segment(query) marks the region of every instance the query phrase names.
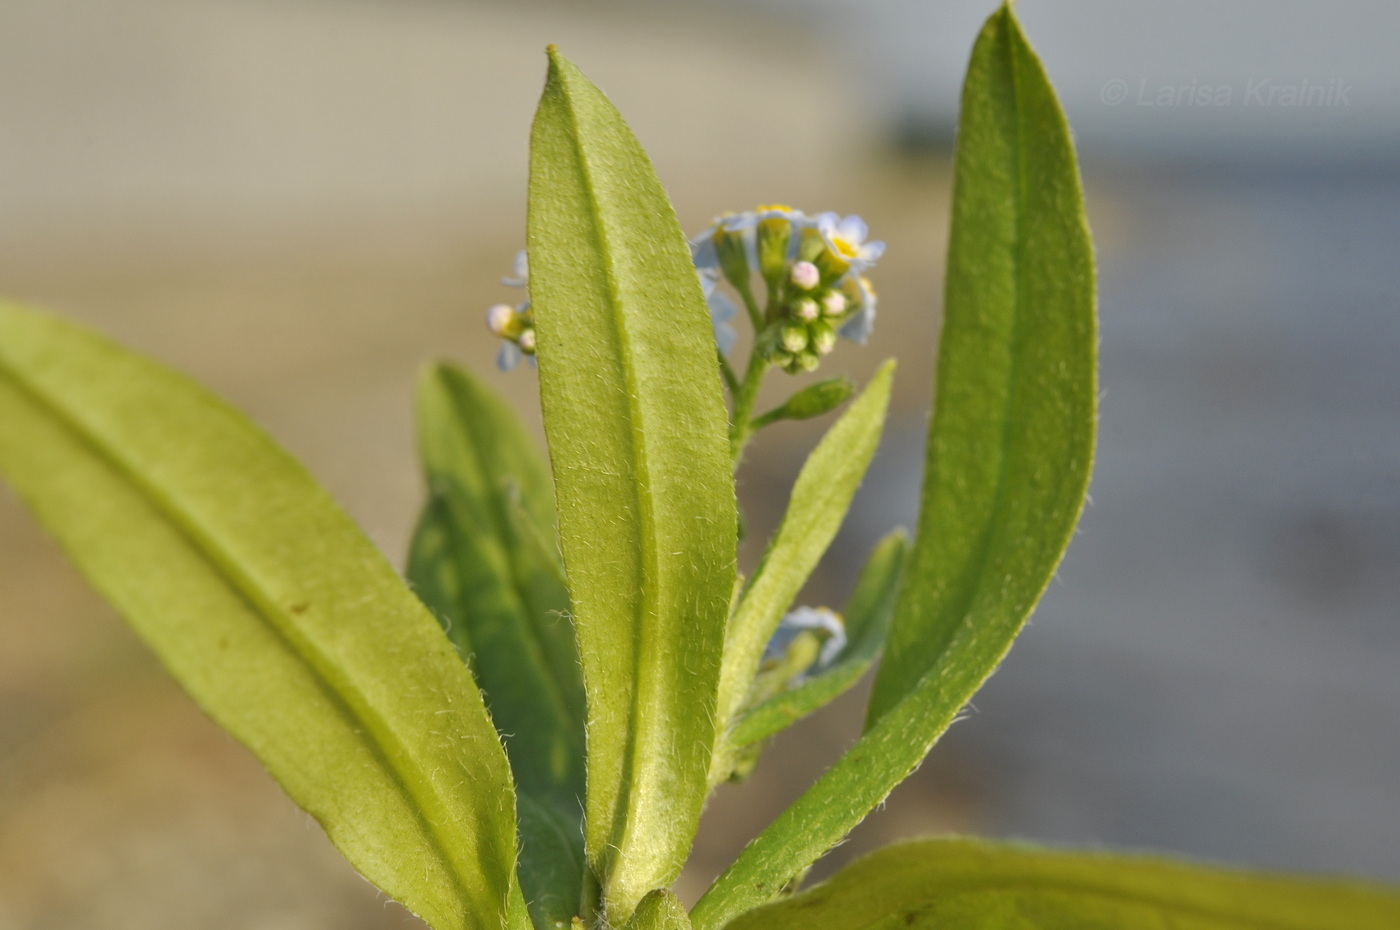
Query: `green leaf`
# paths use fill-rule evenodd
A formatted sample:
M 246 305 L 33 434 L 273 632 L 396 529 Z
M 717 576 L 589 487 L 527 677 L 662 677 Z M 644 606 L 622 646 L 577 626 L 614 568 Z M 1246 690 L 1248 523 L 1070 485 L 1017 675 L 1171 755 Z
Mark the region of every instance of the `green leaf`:
M 790 396 L 782 405 L 756 418 L 752 425 L 756 429 L 781 420 L 802 420 L 817 417 L 833 410 L 855 393 L 856 384 L 844 375 L 811 384 Z
M 748 912 L 728 925 L 728 930 L 804 930 L 816 926 L 858 930 L 899 927 L 911 930 L 1156 930 L 1387 930 L 1400 926 L 1400 896 L 1395 890 L 1353 882 L 1319 880 L 1213 869 L 1153 858 L 1058 852 L 964 839 L 936 839 L 897 844 L 860 859 L 828 881 L 798 895 Z
M 883 539 L 871 553 L 843 614 L 849 642 L 840 658 L 828 668 L 791 689 L 756 706 L 742 717 L 730 735 L 731 746 L 742 747 L 768 738 L 830 702 L 854 685 L 869 668 L 882 649 L 892 616 L 907 545 L 907 533 L 897 529 Z
M 1040 64 L 1007 7 L 992 17 L 976 44 L 965 87 L 955 169 L 945 311 L 919 526 L 905 586 L 871 700 L 871 722 L 915 689 L 934 665 L 955 667 L 959 678 L 945 686 L 942 714 L 950 719 L 1000 661 L 1051 578 L 1082 510 L 1092 462 L 1097 397 L 1094 267 L 1070 131 Z
M 544 423 L 555 477 L 561 540 L 588 695 L 587 851 L 603 885 L 606 920 L 621 926 L 645 893 L 673 881 L 690 849 L 707 789 L 706 775 L 715 738 L 715 701 L 725 623 L 735 574 L 736 510 L 727 439 L 727 423 L 709 315 L 680 225 L 641 148 L 612 105 L 574 67 L 551 49 L 549 74 L 532 132 L 527 239 Z
M 470 675 L 428 612 L 348 518 L 302 468 L 238 413 L 184 377 L 65 322 L 16 305 L 0 303 L 0 469 L 101 594 L 125 617 L 208 714 L 252 750 L 295 801 L 320 822 L 335 845 L 366 877 L 439 929 L 500 926 L 512 885 L 515 807 L 506 758 Z
M 1007 6 L 990 17 L 974 49 L 964 90 L 956 157 L 945 315 L 919 527 L 876 682 L 865 736 L 750 845 L 698 903 L 692 917 L 698 929 L 710 930 L 768 897 L 837 842 L 918 765 L 934 741 L 1001 660 L 1057 566 L 1083 502 L 1092 456 L 1096 395 L 1093 257 L 1069 132 L 1046 76 Z
M 546 800 L 539 800 L 521 790 L 517 797 L 519 840 L 520 844 L 518 870 L 521 888 L 528 899 L 528 909 L 537 930 L 568 927 L 573 916 L 582 912 L 586 870 L 582 838 L 582 823 L 576 811 L 566 811 Z
M 444 364 L 426 368 L 418 389 L 419 445 L 430 493 L 409 553 L 408 578 L 470 665 L 505 743 L 519 794 L 520 878 L 536 922 L 542 926 L 565 926 L 579 910 L 584 877 L 581 799 L 585 790 L 584 747 L 585 700 L 567 593 L 552 541 L 555 535 L 552 495 L 547 465 L 507 404 L 464 371 Z
M 795 483 L 786 512 L 732 618 L 727 635 L 719 695 L 720 719 L 726 726 L 738 716 L 759 667 L 763 650 L 838 530 L 878 444 L 888 405 L 894 366 L 893 360 L 885 362 L 859 397 L 833 425 L 807 459 Z M 726 740 L 711 766 L 711 781 L 717 783 L 729 777 L 733 764 L 732 743 Z
M 686 911 L 683 905 L 673 893 L 665 889 L 658 889 L 648 894 L 640 903 L 633 917 L 626 926 L 626 930 L 691 930 L 691 925 Z

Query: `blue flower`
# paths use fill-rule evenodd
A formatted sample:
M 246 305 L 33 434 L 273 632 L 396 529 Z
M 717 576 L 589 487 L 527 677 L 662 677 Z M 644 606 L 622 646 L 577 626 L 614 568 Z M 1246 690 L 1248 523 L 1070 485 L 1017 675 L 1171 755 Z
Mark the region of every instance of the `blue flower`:
M 516 254 L 513 265 L 513 274 L 500 279 L 502 284 L 509 287 L 522 288 L 528 288 L 528 263 L 526 250 L 522 249 Z
M 721 353 L 727 355 L 736 342 L 737 336 L 734 328 L 729 322 L 735 315 L 737 311 L 733 301 L 725 294 L 717 289 L 718 279 L 713 272 L 697 269 L 702 291 L 705 297 L 711 318 L 717 344 Z
M 528 275 L 527 254 L 525 250 L 520 250 L 514 260 L 513 275 L 501 278 L 502 285 L 527 289 L 526 299 L 515 307 L 505 304 L 497 304 L 487 311 L 487 326 L 490 331 L 504 340 L 496 359 L 497 366 L 503 371 L 510 371 L 517 367 L 522 358 L 528 357 L 532 365 L 535 364 L 535 335 L 528 289 Z
M 523 353 L 517 344 L 512 341 L 504 341 L 501 346 L 496 359 L 497 367 L 504 372 L 509 372 L 517 366 L 523 357 Z
M 857 274 L 870 267 L 882 256 L 885 246 L 881 241 L 865 242 L 869 229 L 861 217 L 853 214 L 844 218 L 833 212 L 825 212 L 815 218 L 816 228 L 821 235 L 826 246 L 834 255 L 851 266 L 852 271 Z
M 715 218 L 711 225 L 690 240 L 693 262 L 698 270 L 724 276 L 740 291 L 747 287 L 750 275 L 758 266 L 755 231 L 757 219 L 753 210 L 740 213 L 727 213 Z
M 865 343 L 873 330 L 876 311 L 876 293 L 869 279 L 859 274 L 851 273 L 842 282 L 842 290 L 846 295 L 848 302 L 856 308 L 854 315 L 842 325 L 838 332 L 844 338 L 861 344 Z
M 734 316 L 734 303 L 715 289 L 722 279 L 748 300 L 755 274 L 766 284 L 768 309 L 760 326 L 760 344 L 773 362 L 791 373 L 813 370 L 821 356 L 831 352 L 837 335 L 858 343 L 866 342 L 873 329 L 877 298 L 865 273 L 884 254 L 884 242 L 868 241 L 868 228 L 862 217 L 826 212 L 812 217 L 786 205 L 768 204 L 742 212 L 722 214 L 689 242 L 715 326 L 717 342 L 726 355 L 736 340 L 728 321 Z M 805 327 L 805 339 L 799 339 L 798 327 Z
M 826 634 L 816 661 L 806 674 L 820 671 L 830 666 L 846 646 L 847 638 L 843 622 L 834 611 L 823 607 L 816 608 L 801 606 L 786 614 L 766 646 L 763 655 L 763 662 L 778 661 L 785 654 L 793 639 L 800 633 L 807 630 Z
M 529 299 L 514 308 L 504 304 L 498 304 L 489 309 L 487 315 L 487 328 L 504 340 L 497 356 L 497 366 L 503 371 L 511 371 L 517 366 L 523 357 L 527 357 L 533 366 L 535 362 L 535 333 Z

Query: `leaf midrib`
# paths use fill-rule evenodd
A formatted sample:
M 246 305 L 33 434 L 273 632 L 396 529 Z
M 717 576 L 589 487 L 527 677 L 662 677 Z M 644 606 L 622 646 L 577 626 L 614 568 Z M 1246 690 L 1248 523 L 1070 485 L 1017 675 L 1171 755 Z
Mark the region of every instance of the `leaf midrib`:
M 501 568 L 508 574 L 511 583 L 503 586 L 503 594 L 516 615 L 527 619 L 525 626 L 528 632 L 525 641 L 530 654 L 520 657 L 521 664 L 528 662 L 540 673 L 537 677 L 546 681 L 546 700 L 551 704 L 559 720 L 572 723 L 573 718 L 568 708 L 557 678 L 553 675 L 540 643 L 538 629 L 529 619 L 530 614 L 518 588 L 520 579 L 512 559 L 505 552 L 497 551 L 496 556 Z M 453 541 L 454 550 L 461 551 L 467 548 L 471 535 L 449 497 L 447 502 L 448 522 L 447 532 Z M 454 598 L 458 609 L 464 614 L 468 613 L 465 591 Z
M 982 582 L 989 568 L 990 554 L 1001 537 L 999 529 L 1008 498 L 1006 489 L 1011 457 L 1008 452 L 1015 435 L 1015 420 L 1011 413 L 1021 392 L 1022 371 L 1019 340 L 1025 308 L 1024 299 L 1022 234 L 1027 196 L 1024 167 L 1021 94 L 1011 24 L 1002 12 L 1001 42 L 1007 48 L 1015 108 L 1013 152 L 1016 189 L 1011 250 L 1014 272 L 1011 285 L 1013 310 L 1006 339 L 1011 348 L 1008 357 L 1008 387 L 1001 409 L 1003 416 L 1001 443 L 1002 453 L 994 482 L 993 505 L 984 525 L 970 577 L 962 587 L 957 609 L 944 615 L 958 618 L 936 645 L 938 654 L 943 654 L 968 631 L 969 615 L 983 587 Z M 922 674 L 881 715 L 888 713 L 917 689 Z
M 647 645 L 645 617 L 656 612 L 658 570 L 655 519 L 649 496 L 643 490 L 651 488 L 650 471 L 640 428 L 639 391 L 632 389 L 638 382 L 633 364 L 629 334 L 622 317 L 607 230 L 602 218 L 591 170 L 580 135 L 578 117 L 570 95 L 562 92 L 560 97 L 573 129 L 566 135 L 577 159 L 584 193 L 593 208 L 588 211 L 604 261 L 600 263 L 608 297 L 609 309 L 619 346 L 619 364 L 622 369 L 629 414 L 628 446 L 636 473 L 630 487 L 635 489 L 641 539 L 639 546 L 643 580 L 639 609 L 633 620 L 635 647 L 633 654 L 631 709 L 624 754 L 620 798 L 614 810 L 609 845 L 616 855 L 621 853 L 621 843 L 630 833 L 633 782 L 639 766 L 638 725 L 642 720 L 643 678 L 644 657 Z
M 561 682 L 554 673 L 542 641 L 536 618 L 532 617 L 521 591 L 523 580 L 516 560 L 500 546 L 496 546 L 502 564 L 512 582 L 504 586 L 511 604 L 518 615 L 526 618 L 527 640 L 530 650 L 530 660 L 543 674 L 549 699 L 560 720 L 569 723 L 578 722 L 571 710 Z M 492 520 L 496 523 L 496 539 L 504 538 L 510 531 L 510 517 L 499 497 L 501 489 L 495 484 L 478 450 L 485 447 L 482 442 L 491 442 L 491 437 L 482 436 L 473 417 L 469 416 L 456 391 L 449 389 L 446 393 L 448 402 L 456 419 L 465 425 L 471 436 L 471 447 L 468 452 L 487 491 Z M 453 516 L 451 532 L 461 538 L 462 524 L 449 500 L 449 511 Z M 523 495 L 524 481 L 516 476 L 516 486 Z M 522 517 L 527 520 L 534 519 L 522 505 Z M 450 482 L 449 489 L 455 491 Z
M 0 376 L 9 380 L 17 390 L 60 425 L 62 429 L 126 484 L 191 547 L 199 560 L 209 565 L 212 574 L 223 580 L 239 600 L 243 601 L 274 637 L 307 668 L 316 687 L 323 692 L 350 729 L 364 735 L 364 742 L 403 797 L 451 878 L 459 901 L 467 905 L 473 898 L 449 851 L 450 845 L 439 832 L 433 818 L 429 817 L 412 780 L 393 763 L 387 746 L 399 750 L 404 758 L 413 758 L 357 687 L 345 680 L 338 687 L 326 668 L 332 665 L 314 643 L 307 641 L 299 646 L 271 616 L 280 617 L 291 627 L 290 612 L 278 608 L 275 599 L 260 595 L 259 586 L 236 566 L 235 562 L 176 500 L 142 478 L 141 473 L 95 431 L 86 429 L 82 420 L 0 357 Z M 352 697 L 359 697 L 366 711 L 357 713 Z M 426 799 L 436 799 L 436 793 L 427 791 Z

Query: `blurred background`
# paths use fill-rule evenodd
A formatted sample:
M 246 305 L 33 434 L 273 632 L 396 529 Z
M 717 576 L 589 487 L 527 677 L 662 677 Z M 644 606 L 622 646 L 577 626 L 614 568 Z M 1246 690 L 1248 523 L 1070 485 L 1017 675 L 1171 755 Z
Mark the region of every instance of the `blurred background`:
M 1392 54 L 1400 7 L 1382 2 L 1020 2 L 1021 19 L 1061 92 L 1079 143 L 1101 270 L 1103 427 L 1090 505 L 1062 570 L 1011 657 L 920 769 L 830 862 L 902 836 L 950 831 L 1171 852 L 1232 863 L 1400 880 L 1400 59 Z M 940 302 L 950 151 L 961 71 L 990 0 L 477 2 L 465 0 L 3 0 L 0 4 L 0 292 L 56 309 L 185 370 L 246 410 L 312 468 L 398 565 L 418 503 L 410 403 L 416 367 L 444 355 L 487 375 L 539 429 L 532 372 L 496 373 L 483 310 L 513 294 L 496 283 L 522 244 L 528 129 L 552 41 L 609 93 L 643 141 L 692 233 L 718 212 L 770 201 L 863 215 L 889 251 L 876 270 L 881 316 L 869 347 L 841 346 L 822 370 L 864 378 L 888 354 L 902 359 L 892 421 L 852 517 L 804 600 L 839 605 L 867 548 L 893 524 L 913 525 Z M 379 928 L 413 923 L 356 876 L 241 748 L 206 721 L 78 577 L 8 491 L 0 491 L 0 930 L 164 928 Z M 750 784 L 722 788 L 680 890 L 692 900 L 738 849 L 855 737 L 863 701 L 858 693 L 774 742 Z M 740 479 L 755 541 L 774 525 L 797 467 L 826 423 L 777 426 L 756 441 Z

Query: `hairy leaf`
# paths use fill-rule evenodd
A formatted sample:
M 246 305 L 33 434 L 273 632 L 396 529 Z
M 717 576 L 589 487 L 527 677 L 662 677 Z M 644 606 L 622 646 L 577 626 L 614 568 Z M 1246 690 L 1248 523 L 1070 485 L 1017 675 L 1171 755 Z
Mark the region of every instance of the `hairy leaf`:
M 906 580 L 868 713 L 871 722 L 912 691 L 935 664 L 951 660 L 959 669 L 958 681 L 945 687 L 946 716 L 951 717 L 999 662 L 1055 571 L 1082 508 L 1092 460 L 1097 399 L 1094 269 L 1078 174 L 1069 132 L 1048 81 L 1008 8 L 994 15 L 977 42 L 965 87 L 955 170 L 945 309 L 919 525 Z
M 566 925 L 579 910 L 583 884 L 584 692 L 564 581 L 554 543 L 554 512 L 548 467 L 508 405 L 466 372 L 444 363 L 426 368 L 418 389 L 419 446 L 430 492 L 410 550 L 407 577 L 441 622 L 471 668 L 486 698 L 495 725 L 504 738 L 519 795 L 520 873 L 524 895 L 540 926 Z
M 793 394 L 781 405 L 755 419 L 752 426 L 756 429 L 784 419 L 801 420 L 817 417 L 829 412 L 839 406 L 855 393 L 856 385 L 851 379 L 843 375 L 811 384 Z
M 661 889 L 649 893 L 640 903 L 633 917 L 624 930 L 691 930 L 691 925 L 686 911 L 683 905 L 673 893 L 665 889 Z
M 905 928 L 916 930 L 1159 930 L 1389 930 L 1400 925 L 1400 894 L 1393 890 L 1356 882 L 1329 881 L 1213 869 L 1161 859 L 1061 852 L 965 839 L 935 839 L 892 845 L 855 862 L 830 880 L 796 896 L 750 911 L 728 925 L 729 930 L 806 930 L 816 926 L 858 930 Z
M 763 650 L 838 530 L 877 447 L 883 429 L 894 368 L 893 360 L 883 364 L 862 393 L 833 425 L 807 459 L 795 483 L 786 512 L 732 618 L 726 638 L 724 663 L 719 692 L 721 720 L 726 726 L 736 718 L 758 670 Z M 727 740 L 711 765 L 711 780 L 718 783 L 729 776 L 733 761 Z
M 366 877 L 439 929 L 500 927 L 512 882 L 515 837 L 513 793 L 505 755 L 470 675 L 433 619 L 347 517 L 301 467 L 237 412 L 184 377 L 72 325 L 17 305 L 0 303 L 0 469 L 101 594 L 117 608 L 206 712 L 252 750 L 295 801 L 320 822 L 333 842 Z
M 750 845 L 703 897 L 692 916 L 698 928 L 710 930 L 773 894 L 839 840 L 912 771 L 1007 650 L 1057 566 L 1083 502 L 1092 456 L 1096 398 L 1094 284 L 1091 246 L 1083 212 L 1078 173 L 1067 125 L 1041 66 L 1008 6 L 991 16 L 976 43 L 964 88 L 955 167 L 945 314 L 919 524 L 862 739 Z
M 588 695 L 587 852 L 602 881 L 606 920 L 621 926 L 645 893 L 673 881 L 689 851 L 707 788 L 706 776 L 715 739 L 716 692 L 728 603 L 735 575 L 736 511 L 727 440 L 727 425 L 711 323 L 685 238 L 645 154 L 612 105 L 576 68 L 551 49 L 549 75 L 532 131 L 527 239 L 544 421 L 555 478 L 561 541 Z

